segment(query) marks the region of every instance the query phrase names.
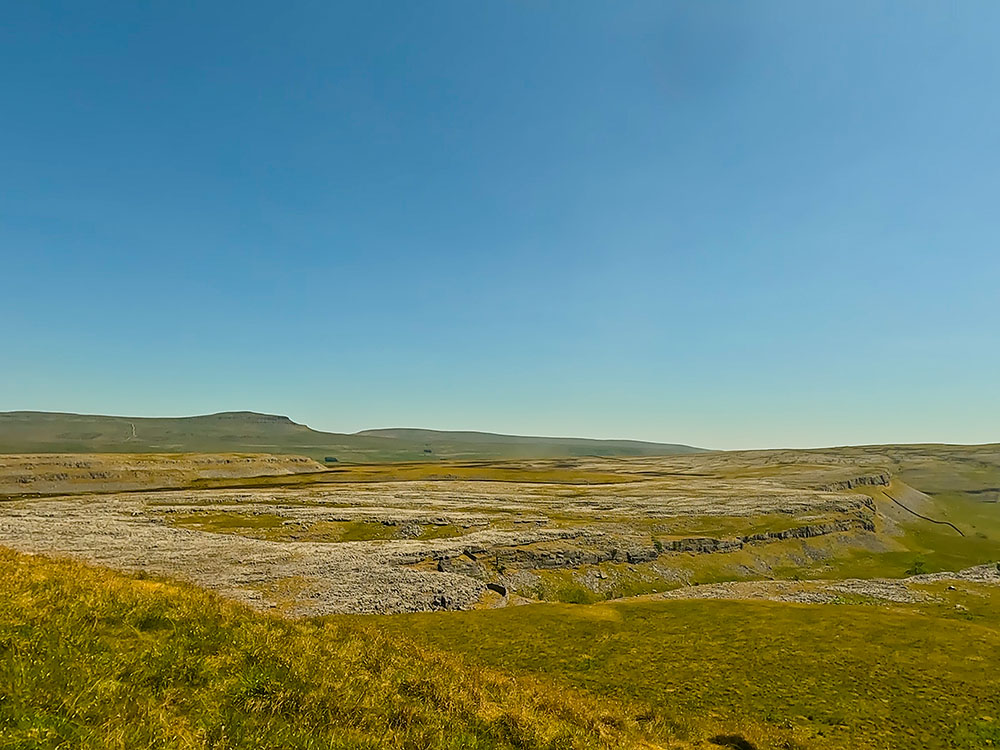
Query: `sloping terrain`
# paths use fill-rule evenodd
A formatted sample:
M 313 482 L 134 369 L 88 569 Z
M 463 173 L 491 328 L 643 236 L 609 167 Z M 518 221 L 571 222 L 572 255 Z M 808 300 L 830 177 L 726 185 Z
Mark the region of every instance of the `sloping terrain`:
M 474 458 L 491 459 L 596 455 L 669 455 L 700 450 L 687 446 L 629 441 L 614 441 L 506 436 L 483 433 L 455 433 L 414 430 L 377 430 L 351 434 L 319 432 L 282 416 L 244 412 L 231 412 L 183 418 L 141 418 L 20 411 L 0 413 L 0 453 L 135 453 L 230 452 L 304 455 L 318 461 L 334 460 L 340 462 L 427 461 L 452 458 Z
M 704 720 L 711 716 L 716 733 L 732 738 L 723 748 L 795 750 L 983 750 L 1000 744 L 1000 576 L 994 563 L 984 578 L 913 581 L 907 590 L 922 597 L 911 602 L 890 602 L 847 591 L 822 603 L 741 600 L 741 596 L 687 600 L 634 600 L 578 606 L 547 604 L 488 612 L 429 613 L 364 619 L 375 628 L 463 654 L 469 661 L 521 675 L 545 675 L 571 687 L 622 700 L 643 700 L 653 716 L 674 717 L 686 737 L 705 737 Z
M 655 747 L 644 740 L 659 728 L 649 719 L 640 726 L 624 702 L 593 697 L 533 678 L 515 678 L 359 624 L 293 622 L 260 615 L 189 586 L 131 578 L 69 562 L 19 555 L 0 549 L 0 730 L 0 748 L 119 750 L 135 748 L 217 749 L 230 748 L 370 749 L 379 748 L 579 749 Z
M 738 601 L 632 601 L 587 605 L 542 605 L 487 612 L 429 613 L 376 618 L 338 616 L 297 622 L 261 615 L 187 585 L 0 550 L 0 743 L 11 748 L 252 747 L 267 748 L 645 748 L 735 748 L 739 750 L 885 750 L 937 748 L 980 750 L 1000 741 L 1000 587 L 981 576 L 1000 580 L 996 567 L 969 578 L 924 576 L 909 585 L 923 596 L 916 603 L 884 605 L 857 596 L 815 605 Z

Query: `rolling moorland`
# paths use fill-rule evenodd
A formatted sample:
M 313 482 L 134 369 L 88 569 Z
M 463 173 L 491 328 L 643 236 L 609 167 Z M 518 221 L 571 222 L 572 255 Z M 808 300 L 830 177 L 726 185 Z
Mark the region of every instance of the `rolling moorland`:
M 0 594 L 0 747 L 433 747 L 972 748 L 996 746 L 1000 731 L 1000 446 L 926 445 L 626 456 L 574 455 L 352 463 L 324 466 L 309 457 L 216 450 L 167 455 L 66 451 L 0 455 L 0 566 L 6 585 Z
M 248 412 L 230 412 L 182 418 L 144 418 L 17 411 L 0 413 L 0 453 L 247 453 L 295 454 L 323 462 L 327 458 L 351 462 L 414 461 L 467 458 L 501 459 L 599 455 L 618 456 L 666 455 L 699 451 L 689 446 L 651 443 L 643 441 L 524 437 L 474 432 L 446 432 L 410 429 L 367 430 L 354 434 L 320 432 L 281 416 Z

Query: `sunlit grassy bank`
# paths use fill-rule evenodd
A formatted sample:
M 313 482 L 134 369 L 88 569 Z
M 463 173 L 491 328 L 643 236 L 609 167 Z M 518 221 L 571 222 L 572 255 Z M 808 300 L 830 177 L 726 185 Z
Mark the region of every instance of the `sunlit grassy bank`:
M 567 685 L 623 699 L 648 701 L 656 714 L 689 718 L 697 735 L 699 720 L 709 717 L 738 726 L 757 747 L 790 747 L 788 737 L 809 748 L 981 748 L 1000 743 L 1000 593 L 987 585 L 964 594 L 947 591 L 947 584 L 934 584 L 931 591 L 942 600 L 932 604 L 890 607 L 871 604 L 816 605 L 741 601 L 633 601 L 580 606 L 548 604 L 511 608 L 499 611 L 403 615 L 373 621 L 386 632 L 404 632 L 429 644 L 457 650 L 479 663 L 520 673 L 543 673 L 560 679 Z
M 815 605 L 720 601 L 638 601 L 579 606 L 545 604 L 488 611 L 373 617 L 340 617 L 294 622 L 261 615 L 190 586 L 130 577 L 82 565 L 1 551 L 0 564 L 0 748 L 558 748 L 719 746 L 709 740 L 749 742 L 755 748 L 983 748 L 1000 743 L 1000 593 L 987 585 L 949 592 L 946 583 L 928 585 L 936 602 L 891 607 L 869 604 Z
M 355 622 L 295 623 L 256 614 L 192 587 L 136 579 L 74 563 L 0 552 L 0 748 L 511 748 L 584 748 L 636 746 L 655 725 L 642 729 L 619 702 L 586 696 L 544 681 L 511 678 L 489 668 L 467 666 L 462 658 L 413 645 L 396 634 Z

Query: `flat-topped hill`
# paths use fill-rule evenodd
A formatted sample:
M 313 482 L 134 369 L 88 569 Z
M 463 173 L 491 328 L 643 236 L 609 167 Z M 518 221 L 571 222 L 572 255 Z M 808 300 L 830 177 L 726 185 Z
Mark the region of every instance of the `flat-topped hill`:
M 372 430 L 348 434 L 317 431 L 283 416 L 241 411 L 189 417 L 148 418 L 23 411 L 0 413 L 0 453 L 215 453 L 232 452 L 304 455 L 323 462 L 366 462 L 431 460 L 446 458 L 549 458 L 583 456 L 651 456 L 698 452 L 690 446 L 633 441 L 510 436 L 485 433 L 402 429 Z

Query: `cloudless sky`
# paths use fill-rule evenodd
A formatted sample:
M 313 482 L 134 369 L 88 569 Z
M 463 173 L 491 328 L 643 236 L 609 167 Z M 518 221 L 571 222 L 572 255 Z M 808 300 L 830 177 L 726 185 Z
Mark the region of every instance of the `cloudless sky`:
M 719 448 L 932 441 L 1000 442 L 1000 4 L 992 0 L 937 1 L 537 2 L 65 2 L 3 2 L 0 44 L 0 408 L 142 415 L 182 415 L 242 409 L 284 414 L 322 430 L 399 426 L 662 440 Z

